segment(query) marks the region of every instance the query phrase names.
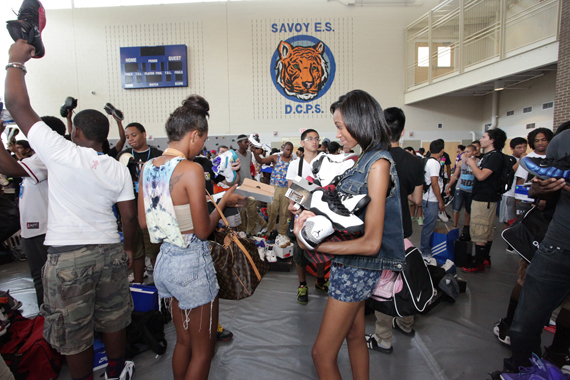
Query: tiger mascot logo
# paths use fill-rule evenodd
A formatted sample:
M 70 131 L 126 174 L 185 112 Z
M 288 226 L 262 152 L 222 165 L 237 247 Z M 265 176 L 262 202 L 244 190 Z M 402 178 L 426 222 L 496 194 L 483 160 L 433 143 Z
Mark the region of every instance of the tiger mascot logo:
M 287 95 L 295 97 L 304 101 L 315 99 L 329 78 L 328 66 L 323 54 L 325 50 L 325 45 L 321 40 L 315 46 L 294 46 L 285 41 L 281 41 L 278 48 L 279 58 L 276 63 L 276 80 L 279 86 L 281 86 Z

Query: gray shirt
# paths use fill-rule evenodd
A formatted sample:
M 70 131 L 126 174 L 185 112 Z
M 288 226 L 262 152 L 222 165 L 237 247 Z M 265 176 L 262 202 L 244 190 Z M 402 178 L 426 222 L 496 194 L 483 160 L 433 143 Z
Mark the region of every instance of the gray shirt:
M 570 193 L 564 190 L 560 190 L 560 197 L 556 206 L 555 212 L 544 240 L 551 244 L 562 248 L 568 250 L 570 246 Z M 560 159 L 569 154 L 570 154 L 570 130 L 567 130 L 554 137 L 548 146 L 546 158 Z
M 246 152 L 245 156 L 241 154 L 238 149 L 236 153 L 241 163 L 241 167 L 239 173 L 239 181 L 238 185 L 240 186 L 242 185 L 245 178 L 252 179 L 251 172 L 252 154 L 249 150 L 247 151 Z

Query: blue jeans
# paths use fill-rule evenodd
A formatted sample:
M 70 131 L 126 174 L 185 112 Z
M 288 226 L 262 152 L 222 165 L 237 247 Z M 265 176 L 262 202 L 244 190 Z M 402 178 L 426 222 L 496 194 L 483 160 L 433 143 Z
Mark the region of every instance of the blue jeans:
M 421 239 L 420 248 L 423 258 L 431 258 L 431 237 L 433 233 L 438 216 L 439 208 L 439 202 L 429 202 L 423 199 L 422 206 L 424 218 L 421 234 Z
M 536 353 L 540 358 L 541 354 L 541 335 L 543 327 L 547 324 L 553 310 L 562 303 L 570 292 L 570 250 L 551 244 L 544 239 L 534 256 L 528 269 L 512 325 L 509 333 L 511 341 L 512 357 L 504 360 L 505 369 L 517 371 L 519 366 L 530 367 L 529 359 L 532 353 Z

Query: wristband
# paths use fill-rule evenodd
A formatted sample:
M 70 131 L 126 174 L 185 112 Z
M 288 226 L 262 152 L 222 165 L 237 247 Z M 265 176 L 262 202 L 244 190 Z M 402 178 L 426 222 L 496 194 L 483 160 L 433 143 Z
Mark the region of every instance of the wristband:
M 6 71 L 9 68 L 14 67 L 12 68 L 17 68 L 21 69 L 24 73 L 24 76 L 27 72 L 27 70 L 24 64 L 16 62 L 12 62 L 8 64 L 5 67 Z

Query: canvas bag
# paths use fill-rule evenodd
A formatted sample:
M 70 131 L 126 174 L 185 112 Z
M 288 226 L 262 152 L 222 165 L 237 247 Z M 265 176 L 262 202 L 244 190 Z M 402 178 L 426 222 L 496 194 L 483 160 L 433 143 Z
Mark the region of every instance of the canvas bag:
M 219 208 L 209 193 L 208 195 L 219 212 L 226 227 L 220 229 L 215 232 L 215 241 L 210 241 L 211 255 L 214 265 L 219 286 L 220 286 L 219 297 L 223 299 L 238 300 L 251 296 L 259 284 L 263 276 L 269 269 L 269 264 L 260 259 L 255 243 L 251 240 L 238 237 L 235 231 L 231 230 L 228 226 L 228 222 Z

